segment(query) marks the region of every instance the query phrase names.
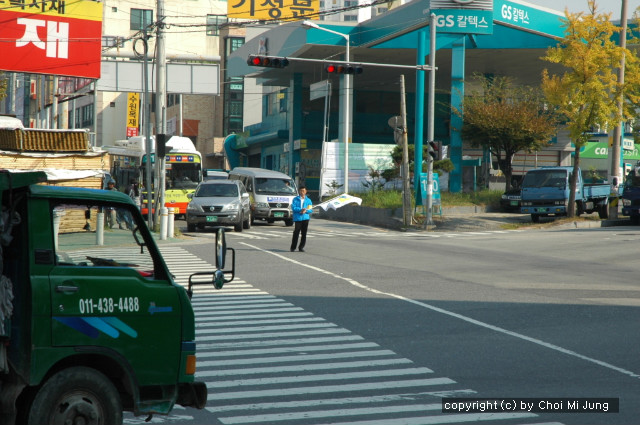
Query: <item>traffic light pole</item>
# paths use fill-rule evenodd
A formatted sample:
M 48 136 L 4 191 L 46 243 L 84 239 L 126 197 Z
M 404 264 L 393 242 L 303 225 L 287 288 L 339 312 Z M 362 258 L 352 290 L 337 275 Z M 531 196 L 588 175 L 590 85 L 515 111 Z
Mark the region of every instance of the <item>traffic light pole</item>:
M 434 109 L 435 101 L 435 73 L 429 72 L 428 109 L 428 143 L 430 147 L 434 141 L 434 119 L 435 113 Z M 431 155 L 427 155 L 427 210 L 426 219 L 424 225 L 427 229 L 433 225 L 432 215 L 433 199 L 433 159 Z M 436 43 L 436 15 L 432 13 L 430 17 L 430 28 L 431 32 L 430 36 L 429 69 L 435 69 Z

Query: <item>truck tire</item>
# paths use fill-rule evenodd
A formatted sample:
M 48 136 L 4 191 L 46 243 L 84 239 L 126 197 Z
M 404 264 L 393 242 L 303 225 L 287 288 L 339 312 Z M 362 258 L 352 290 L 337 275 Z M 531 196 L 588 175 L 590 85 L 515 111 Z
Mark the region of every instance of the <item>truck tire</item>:
M 540 215 L 536 214 L 531 214 L 531 221 L 534 223 L 538 223 L 540 219 Z
M 598 205 L 598 212 L 599 218 L 604 220 L 609 218 L 609 206 L 608 202 L 605 202 Z
M 285 222 L 285 226 L 289 227 L 292 226 L 293 226 L 293 219 L 286 219 Z
M 249 212 L 249 216 L 243 223 L 243 228 L 246 229 L 250 229 L 252 224 L 253 224 L 253 220 L 251 212 Z
M 88 425 L 119 425 L 123 424 L 122 402 L 116 389 L 109 379 L 99 371 L 86 367 L 72 367 L 58 372 L 45 382 L 43 386 L 37 392 L 29 410 L 28 425 L 60 425 L 81 423 Z

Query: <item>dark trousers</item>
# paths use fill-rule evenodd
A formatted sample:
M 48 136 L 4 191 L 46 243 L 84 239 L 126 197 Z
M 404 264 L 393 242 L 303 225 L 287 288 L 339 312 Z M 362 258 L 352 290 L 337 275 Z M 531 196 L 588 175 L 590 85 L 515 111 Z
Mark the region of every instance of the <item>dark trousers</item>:
M 294 221 L 294 229 L 292 241 L 291 246 L 291 250 L 295 250 L 297 246 L 298 246 L 298 249 L 303 249 L 305 245 L 306 241 L 306 237 L 309 220 L 305 220 L 301 221 Z M 298 240 L 300 233 L 301 235 L 299 247 L 298 244 Z

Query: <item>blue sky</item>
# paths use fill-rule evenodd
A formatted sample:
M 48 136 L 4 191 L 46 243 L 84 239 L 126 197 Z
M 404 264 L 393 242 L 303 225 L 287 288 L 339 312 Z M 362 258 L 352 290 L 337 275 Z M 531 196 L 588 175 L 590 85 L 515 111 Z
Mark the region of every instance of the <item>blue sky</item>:
M 588 11 L 588 4 L 587 0 L 521 0 L 524 2 L 541 6 L 562 12 L 567 8 L 571 12 Z M 621 15 L 622 0 L 596 0 L 598 11 L 606 13 L 611 12 L 613 20 L 619 20 Z M 640 7 L 640 0 L 627 0 L 628 15 L 630 18 L 636 8 Z

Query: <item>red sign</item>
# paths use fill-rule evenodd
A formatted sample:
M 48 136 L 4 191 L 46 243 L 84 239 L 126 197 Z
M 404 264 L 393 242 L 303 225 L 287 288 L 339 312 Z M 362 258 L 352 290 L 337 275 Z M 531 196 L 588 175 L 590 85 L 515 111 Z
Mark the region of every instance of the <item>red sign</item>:
M 0 69 L 8 71 L 82 77 L 97 79 L 100 75 L 102 19 L 102 3 L 91 1 L 68 2 L 61 0 L 32 1 L 28 0 L 0 0 Z

